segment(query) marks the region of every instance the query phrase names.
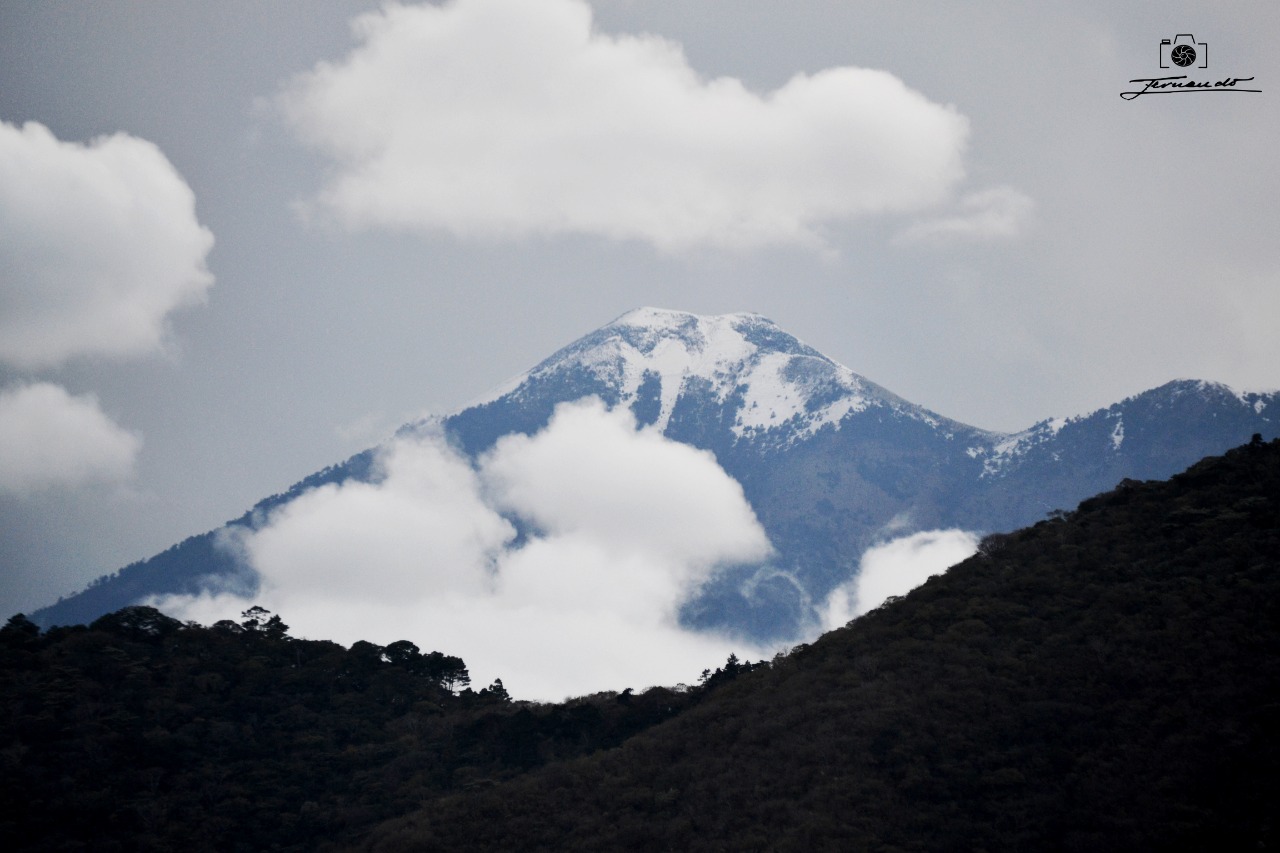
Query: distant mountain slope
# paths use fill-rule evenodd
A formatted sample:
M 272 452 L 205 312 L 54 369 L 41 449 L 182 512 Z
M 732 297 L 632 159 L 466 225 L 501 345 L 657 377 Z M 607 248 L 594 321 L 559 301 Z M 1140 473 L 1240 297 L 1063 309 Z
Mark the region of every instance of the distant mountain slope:
M 1238 393 L 1223 384 L 1185 380 L 1168 383 L 1082 417 L 1044 421 L 999 443 L 984 459 L 984 478 L 993 508 L 984 512 L 1008 518 L 1006 528 L 1032 522 L 1050 508 L 1073 506 L 1084 494 L 1102 491 L 1125 479 L 1165 478 L 1171 474 L 1170 463 L 1176 459 L 1179 468 L 1248 439 L 1254 432 L 1273 439 L 1280 424 L 1280 394 Z
M 953 526 L 983 532 L 1014 529 L 1128 478 L 1163 477 L 1260 433 L 1267 439 L 1280 435 L 1280 394 L 1236 394 L 1221 385 L 1192 381 L 1173 382 L 1086 416 L 1044 421 L 1018 434 L 995 433 L 959 423 L 903 399 L 819 353 L 758 314 L 707 316 L 647 308 L 635 310 L 565 347 L 484 400 L 446 418 L 402 427 L 401 436 L 442 428 L 473 459 L 510 432 L 531 434 L 546 425 L 556 405 L 591 395 L 633 412 L 639 425 L 714 454 L 721 466 L 740 483 L 778 553 L 770 564 L 726 571 L 683 610 L 686 624 L 734 630 L 757 639 L 787 638 L 814 619 L 814 605 L 857 571 L 860 554 L 887 536 Z M 85 622 L 116 608 L 138 593 L 188 592 L 223 583 L 229 573 L 236 584 L 252 583 L 252 570 L 227 564 L 227 553 L 210 558 L 214 537 L 187 542 L 177 552 L 134 565 L 33 616 L 42 624 Z M 269 510 L 321 483 L 370 478 L 373 450 L 307 478 L 284 494 L 266 500 L 231 525 L 259 525 Z
M 739 677 L 687 712 L 630 740 L 619 749 L 551 767 L 492 789 L 462 792 L 385 826 L 362 849 L 386 853 L 408 850 L 976 850 L 1003 851 L 1262 850 L 1275 846 L 1280 802 L 1273 784 L 1280 762 L 1280 442 L 1256 443 L 1204 461 L 1168 482 L 1131 483 L 1084 502 L 1067 516 L 987 540 L 981 553 L 911 593 L 763 669 Z

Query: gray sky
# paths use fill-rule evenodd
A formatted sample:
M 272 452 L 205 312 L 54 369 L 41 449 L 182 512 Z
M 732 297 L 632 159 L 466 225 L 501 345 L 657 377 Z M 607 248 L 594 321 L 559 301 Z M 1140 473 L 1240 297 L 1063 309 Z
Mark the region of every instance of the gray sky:
M 1208 378 L 1251 389 L 1280 387 L 1280 241 L 1276 240 L 1280 122 L 1280 9 L 1273 3 L 910 3 L 597 0 L 588 6 L 566 0 L 530 5 L 462 0 L 433 15 L 361 2 L 0 2 L 0 489 L 0 612 L 30 609 L 241 513 L 256 500 L 382 439 L 405 419 L 454 410 L 578 336 L 641 304 L 708 313 L 755 310 L 862 375 L 938 412 L 989 429 L 1017 430 L 1048 416 L 1078 414 L 1175 378 Z M 1262 94 L 1181 92 L 1121 100 L 1131 78 L 1161 76 L 1159 42 L 1182 32 L 1208 47 L 1208 68 L 1185 71 L 1196 81 L 1251 76 Z

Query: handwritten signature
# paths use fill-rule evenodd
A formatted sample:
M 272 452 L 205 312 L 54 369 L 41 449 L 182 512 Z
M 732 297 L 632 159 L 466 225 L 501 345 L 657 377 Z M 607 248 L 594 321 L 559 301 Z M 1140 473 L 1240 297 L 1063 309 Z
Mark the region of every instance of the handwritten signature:
M 1128 81 L 1134 83 L 1145 83 L 1145 87 L 1140 91 L 1129 91 L 1120 93 L 1121 99 L 1132 100 L 1144 94 L 1165 94 L 1169 93 L 1215 91 L 1220 92 L 1261 92 L 1261 89 L 1248 89 L 1236 88 L 1238 83 L 1252 81 L 1254 77 L 1242 78 L 1226 78 L 1216 82 L 1188 80 L 1186 74 L 1177 76 L 1150 78 L 1139 78 Z

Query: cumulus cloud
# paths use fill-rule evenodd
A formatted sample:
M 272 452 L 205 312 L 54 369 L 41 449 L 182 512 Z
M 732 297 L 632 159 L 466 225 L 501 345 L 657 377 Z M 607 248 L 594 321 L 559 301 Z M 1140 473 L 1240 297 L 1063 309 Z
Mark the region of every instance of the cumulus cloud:
M 193 192 L 159 149 L 149 142 L 120 132 L 82 144 L 59 141 L 46 127 L 31 121 L 19 127 L 0 121 L 0 359 L 21 367 L 51 366 L 79 354 L 127 355 L 150 351 L 163 343 L 166 316 L 178 307 L 200 301 L 213 280 L 204 263 L 214 237 L 196 221 Z
M 863 554 L 859 572 L 853 580 L 833 590 L 821 610 L 823 629 L 828 630 L 842 626 L 850 620 L 879 606 L 890 597 L 903 595 L 976 552 L 978 537 L 960 529 L 918 532 L 869 549 Z
M 268 524 L 243 543 L 251 562 L 271 584 L 293 595 L 330 601 L 391 601 L 408 603 L 432 596 L 473 595 L 488 591 L 489 569 L 499 550 L 515 533 L 510 524 L 482 501 L 476 473 L 439 440 L 415 441 L 394 442 L 381 460 L 384 476 L 380 482 L 324 486 L 305 494 L 276 513 Z
M 1032 199 L 1020 191 L 1009 186 L 1001 186 L 969 194 L 958 201 L 956 212 L 949 215 L 926 219 L 916 222 L 899 235 L 898 241 L 902 243 L 926 243 L 937 244 L 962 241 L 981 241 L 1003 239 L 1017 236 L 1025 227 L 1034 208 Z
M 502 438 L 485 462 L 485 472 L 500 505 L 528 518 L 551 536 L 597 536 L 626 549 L 671 559 L 685 565 L 706 565 L 721 561 L 751 562 L 768 555 L 769 544 L 737 482 L 722 471 L 709 453 L 667 439 L 655 429 L 637 430 L 628 410 L 606 413 L 598 403 L 560 408 L 552 427 L 530 438 L 516 433 Z
M 773 92 L 753 93 L 735 78 L 703 79 L 690 67 L 679 45 L 654 35 L 606 35 L 593 29 L 590 7 L 583 0 L 453 0 L 440 5 L 405 6 L 393 3 L 353 22 L 360 43 L 343 61 L 322 64 L 293 80 L 278 100 L 284 115 L 303 140 L 331 157 L 336 170 L 314 204 L 352 227 L 444 231 L 469 238 L 576 233 L 647 241 L 667 251 L 695 246 L 748 247 L 766 244 L 821 244 L 824 224 L 866 214 L 920 210 L 944 200 L 960 176 L 969 123 L 951 107 L 934 103 L 887 72 L 846 66 L 797 76 Z
M 135 459 L 141 444 L 138 437 L 120 427 L 102 412 L 96 400 L 90 396 L 73 396 L 59 386 L 47 382 L 0 390 L 0 492 L 22 495 L 55 486 L 76 486 L 95 481 L 119 482 L 132 476 Z
M 245 536 L 238 546 L 262 578 L 262 588 L 252 601 L 227 595 L 162 599 L 155 603 L 179 617 L 207 622 L 233 617 L 255 601 L 281 614 L 297 635 L 387 643 L 400 639 L 463 657 L 478 683 L 500 677 L 513 694 L 526 698 L 556 699 L 587 692 L 690 681 L 705 667 L 719 664 L 731 651 L 759 657 L 766 653 L 717 636 L 685 630 L 677 622 L 678 609 L 721 564 L 764 560 L 772 548 L 739 487 L 708 454 L 667 440 L 651 430 L 637 430 L 629 411 L 607 412 L 598 400 L 560 407 L 546 429 L 530 437 L 509 435 L 473 467 L 437 437 L 399 438 L 382 454 L 377 482 L 321 486 L 277 510 L 260 529 Z M 513 520 L 528 529 L 519 536 Z

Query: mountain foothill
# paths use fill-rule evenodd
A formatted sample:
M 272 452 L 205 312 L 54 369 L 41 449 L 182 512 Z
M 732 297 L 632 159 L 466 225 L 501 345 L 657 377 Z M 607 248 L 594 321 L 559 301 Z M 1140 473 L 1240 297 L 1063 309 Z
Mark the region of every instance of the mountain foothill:
M 148 606 L 130 606 L 81 625 L 46 629 L 19 615 L 0 628 L 0 758 L 0 831 L 14 850 L 894 850 L 1263 850 L 1276 845 L 1280 650 L 1280 441 L 1254 438 L 1165 480 L 1128 480 L 1030 526 L 984 538 L 977 554 L 849 624 L 767 661 L 727 660 L 692 685 L 598 693 L 555 704 L 513 699 L 499 680 L 477 691 L 462 659 L 403 641 L 384 646 L 295 639 L 282 615 L 256 607 L 209 627 L 177 621 Z

